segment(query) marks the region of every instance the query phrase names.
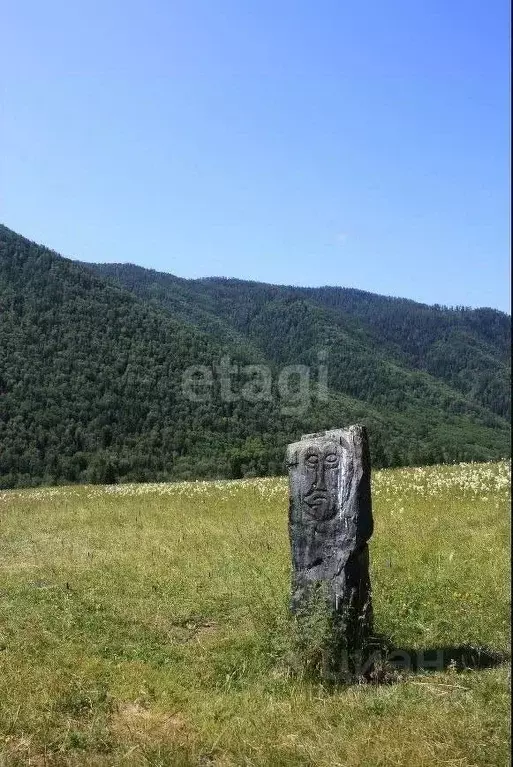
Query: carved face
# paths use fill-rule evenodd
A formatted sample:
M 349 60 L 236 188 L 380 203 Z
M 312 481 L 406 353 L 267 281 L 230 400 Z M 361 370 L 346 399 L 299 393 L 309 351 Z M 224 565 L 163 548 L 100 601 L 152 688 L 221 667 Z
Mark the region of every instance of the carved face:
M 316 519 L 323 520 L 333 517 L 337 510 L 337 500 L 342 453 L 341 446 L 333 442 L 327 442 L 323 444 L 313 444 L 305 448 L 302 456 L 300 470 L 301 494 L 304 510 L 310 516 Z

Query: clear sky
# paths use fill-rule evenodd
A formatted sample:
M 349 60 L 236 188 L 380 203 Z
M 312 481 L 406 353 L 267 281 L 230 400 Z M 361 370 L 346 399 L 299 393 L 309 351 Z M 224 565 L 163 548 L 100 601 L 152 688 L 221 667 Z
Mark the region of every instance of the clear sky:
M 509 2 L 503 0 L 147 0 L 5 0 L 1 17 L 0 78 L 2 82 L 0 220 L 11 228 L 66 255 L 90 261 L 127 261 L 188 277 L 219 275 L 299 285 L 337 284 L 434 303 L 494 306 L 509 311 Z

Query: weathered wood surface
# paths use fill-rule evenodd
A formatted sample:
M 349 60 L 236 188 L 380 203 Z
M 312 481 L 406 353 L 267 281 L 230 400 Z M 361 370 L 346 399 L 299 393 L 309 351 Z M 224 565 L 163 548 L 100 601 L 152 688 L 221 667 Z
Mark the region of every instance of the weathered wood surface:
M 289 528 L 293 570 L 291 608 L 296 613 L 309 609 L 313 593 L 321 586 L 325 595 L 339 635 L 339 646 L 350 650 L 359 648 L 372 630 L 372 610 L 369 568 L 368 541 L 373 531 L 370 476 L 370 460 L 366 429 L 359 425 L 303 436 L 300 441 L 288 445 L 286 459 L 289 472 L 290 495 Z

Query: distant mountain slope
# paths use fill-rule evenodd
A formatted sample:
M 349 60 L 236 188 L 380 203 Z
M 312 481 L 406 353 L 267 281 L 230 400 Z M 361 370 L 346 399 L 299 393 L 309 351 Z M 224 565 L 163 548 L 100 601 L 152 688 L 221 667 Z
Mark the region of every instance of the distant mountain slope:
M 172 314 L 186 316 L 203 328 L 226 335 L 233 331 L 244 336 L 283 365 L 302 352 L 315 332 L 315 345 L 332 342 L 334 328 L 342 331 L 345 344 L 350 340 L 368 352 L 412 370 L 425 371 L 464 394 L 468 399 L 506 418 L 510 418 L 510 374 L 511 319 L 507 314 L 491 309 L 452 309 L 428 306 L 405 299 L 392 298 L 346 288 L 297 288 L 215 278 L 200 280 L 186 280 L 128 264 L 86 264 L 103 276 L 110 277 L 142 298 L 153 300 Z
M 0 487 L 59 482 L 105 482 L 275 473 L 281 471 L 285 444 L 302 433 L 361 420 L 369 425 L 374 465 L 494 458 L 509 454 L 509 424 L 477 395 L 467 396 L 444 379 L 422 370 L 394 337 L 385 344 L 370 323 L 333 305 L 320 293 L 313 301 L 308 291 L 220 280 L 188 281 L 132 267 L 93 266 L 73 262 L 0 226 Z M 327 401 L 320 400 L 313 382 L 306 408 L 294 408 L 275 384 L 284 364 L 306 364 L 317 370 L 319 350 L 326 349 L 331 393 Z M 266 363 L 272 376 L 272 395 L 269 401 L 251 401 L 236 394 L 248 380 L 244 369 L 233 376 L 233 401 L 222 397 L 219 364 L 223 356 L 240 365 Z M 182 376 L 189 366 L 199 365 L 212 372 L 211 397 L 205 401 L 191 401 L 183 387 Z M 472 342 L 497 365 L 504 364 L 493 331 L 473 331 Z

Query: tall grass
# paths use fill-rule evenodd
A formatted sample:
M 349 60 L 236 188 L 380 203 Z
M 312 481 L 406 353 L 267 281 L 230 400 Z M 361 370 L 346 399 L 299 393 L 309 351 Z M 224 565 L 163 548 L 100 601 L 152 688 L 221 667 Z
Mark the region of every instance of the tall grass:
M 509 651 L 508 465 L 504 462 L 376 472 L 373 478 L 375 533 L 370 545 L 376 629 L 394 646 L 411 652 L 443 651 L 443 668 L 396 673 L 393 684 L 349 685 L 329 688 L 303 677 L 295 665 L 293 636 L 288 611 L 290 560 L 287 527 L 287 491 L 285 479 L 128 486 L 53 488 L 0 493 L 0 765 L 247 765 L 357 766 L 445 764 L 454 767 L 508 764 L 508 671 L 505 663 L 493 664 Z M 468 648 L 486 648 L 480 656 Z M 460 669 L 463 656 L 470 668 Z

